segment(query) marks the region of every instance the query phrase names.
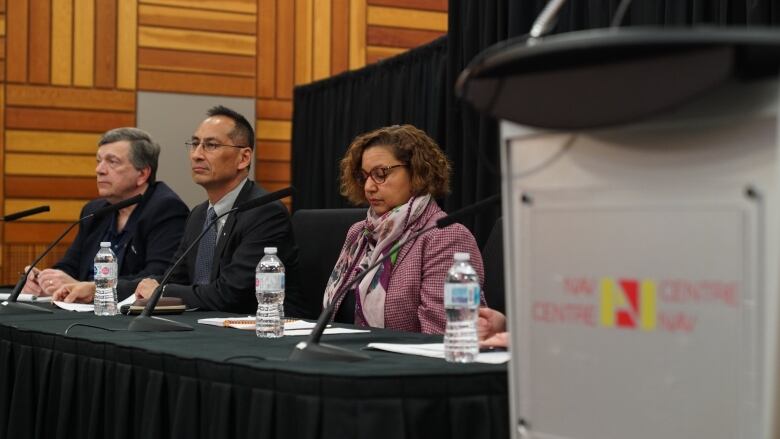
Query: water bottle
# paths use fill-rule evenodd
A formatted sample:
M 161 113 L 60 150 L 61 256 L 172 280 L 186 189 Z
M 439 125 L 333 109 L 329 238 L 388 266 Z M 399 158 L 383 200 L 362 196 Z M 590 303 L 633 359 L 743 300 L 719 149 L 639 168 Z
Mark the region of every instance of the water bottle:
M 469 262 L 471 256 L 467 253 L 455 253 L 454 258 L 455 262 L 448 271 L 444 287 L 444 302 L 447 321 L 444 339 L 445 357 L 447 362 L 468 363 L 473 362 L 478 354 L 479 348 L 476 327 L 480 297 L 480 288 L 477 274 Z
M 271 338 L 282 337 L 284 332 L 283 315 L 283 306 L 285 291 L 285 269 L 283 263 L 276 255 L 277 247 L 265 247 L 264 251 L 265 255 L 258 264 L 256 270 L 256 293 L 258 304 L 256 319 L 256 337 Z
M 100 249 L 97 253 L 94 260 L 94 279 L 96 288 L 93 301 L 94 305 L 94 314 L 101 316 L 110 316 L 118 314 L 116 285 L 117 287 L 117 281 L 118 269 L 116 256 L 112 250 L 110 242 L 100 242 Z

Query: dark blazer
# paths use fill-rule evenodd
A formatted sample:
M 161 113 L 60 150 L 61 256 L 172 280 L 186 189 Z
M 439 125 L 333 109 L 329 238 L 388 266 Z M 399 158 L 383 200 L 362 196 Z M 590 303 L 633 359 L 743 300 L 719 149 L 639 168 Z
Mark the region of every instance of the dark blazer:
M 127 279 L 160 274 L 166 269 L 183 233 L 183 229 L 189 210 L 185 203 L 165 183 L 157 181 L 149 186 L 142 199 L 133 212 L 133 222 L 129 221 L 125 231 L 129 236 L 125 246 L 120 250 L 122 263 L 119 269 L 119 277 Z M 111 226 L 114 215 L 106 215 L 97 219 L 89 218 L 80 225 L 77 236 L 66 252 L 63 258 L 52 267 L 61 270 L 78 280 L 89 280 L 94 261 L 101 239 Z M 80 217 L 84 217 L 110 204 L 106 199 L 95 199 L 86 204 L 81 212 Z
M 255 269 L 264 252 L 264 247 L 277 247 L 279 256 L 285 266 L 285 316 L 299 316 L 303 305 L 299 295 L 297 274 L 298 266 L 298 254 L 287 209 L 281 202 L 277 201 L 257 208 L 228 215 L 217 244 L 209 284 L 193 285 L 197 254 L 197 247 L 193 249 L 172 274 L 170 281 L 163 292 L 166 297 L 181 297 L 188 307 L 237 313 L 254 314 L 257 308 L 255 292 Z M 208 207 L 208 201 L 194 207 L 187 221 L 184 236 L 177 250 L 173 260 L 177 259 L 202 231 Z M 237 197 L 235 206 L 268 193 L 252 181 L 247 181 Z M 129 285 L 120 285 L 120 289 L 130 287 L 133 292 L 137 281 Z M 119 294 L 126 296 L 129 292 L 125 291 Z

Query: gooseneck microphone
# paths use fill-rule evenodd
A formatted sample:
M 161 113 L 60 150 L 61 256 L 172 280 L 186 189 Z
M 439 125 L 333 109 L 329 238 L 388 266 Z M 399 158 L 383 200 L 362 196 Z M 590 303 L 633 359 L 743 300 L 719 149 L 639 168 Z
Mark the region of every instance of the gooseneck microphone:
M 289 357 L 293 361 L 336 361 L 355 362 L 371 359 L 368 355 L 332 345 L 320 343 L 320 339 L 333 316 L 336 304 L 341 295 L 348 294 L 352 288 L 358 284 L 361 280 L 389 257 L 401 249 L 405 244 L 414 240 L 419 236 L 435 228 L 444 228 L 456 222 L 464 217 L 472 214 L 483 208 L 500 201 L 500 195 L 497 194 L 465 207 L 437 220 L 435 224 L 419 230 L 411 234 L 405 239 L 398 242 L 385 254 L 375 262 L 357 275 L 335 293 L 332 301 L 321 313 L 307 340 L 298 343 Z
M 28 269 L 21 274 L 19 279 L 7 301 L 0 304 L 0 314 L 12 314 L 36 312 L 44 312 L 51 313 L 51 310 L 28 304 L 16 302 L 30 272 L 40 260 L 44 257 L 77 225 L 90 218 L 98 218 L 110 213 L 138 203 L 142 200 L 143 196 L 140 194 L 130 198 L 107 206 L 99 209 L 83 217 L 69 225 L 61 235 L 57 238 L 29 265 Z M 41 206 L 47 208 L 40 211 L 49 211 L 48 206 Z M 28 210 L 14 215 L 18 215 L 29 212 Z
M 186 248 L 175 262 L 171 265 L 147 302 L 141 314 L 131 321 L 128 327 L 128 331 L 144 332 L 185 331 L 193 330 L 193 326 L 171 320 L 152 316 L 153 311 L 161 296 L 173 272 L 190 252 L 200 241 L 207 231 L 216 224 L 223 217 L 231 213 L 241 212 L 262 206 L 294 194 L 295 190 L 292 186 L 245 202 L 219 215 L 210 222 L 190 245 Z
M 10 222 L 36 214 L 50 211 L 50 206 L 44 205 L 18 212 L 3 216 L 0 220 L 6 222 Z

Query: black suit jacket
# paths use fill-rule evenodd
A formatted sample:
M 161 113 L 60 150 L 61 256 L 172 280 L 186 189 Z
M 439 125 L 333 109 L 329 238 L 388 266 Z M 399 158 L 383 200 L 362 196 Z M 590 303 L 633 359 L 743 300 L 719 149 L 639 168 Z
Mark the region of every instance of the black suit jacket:
M 302 304 L 299 296 L 297 275 L 298 265 L 298 254 L 287 209 L 281 202 L 277 201 L 254 209 L 228 215 L 217 243 L 209 284 L 193 285 L 197 254 L 197 246 L 190 252 L 172 274 L 169 283 L 163 292 L 166 297 L 181 297 L 188 307 L 229 312 L 252 314 L 258 309 L 255 293 L 255 269 L 264 252 L 264 247 L 277 247 L 279 256 L 285 266 L 285 316 L 300 316 Z M 187 221 L 184 236 L 174 257 L 174 262 L 202 231 L 209 203 L 204 202 L 193 209 Z M 235 201 L 234 207 L 268 193 L 251 180 L 246 182 Z M 137 282 L 127 285 L 120 285 L 120 289 L 130 287 L 133 291 Z
M 160 274 L 166 269 L 183 233 L 183 227 L 189 212 L 187 205 L 164 182 L 155 182 L 148 187 L 142 199 L 133 212 L 134 222 L 126 227 L 125 231 L 129 236 L 126 245 L 120 250 L 122 263 L 119 269 L 119 277 L 127 279 Z M 95 255 L 99 249 L 99 243 L 111 225 L 114 215 L 106 215 L 98 219 L 90 218 L 80 224 L 77 236 L 66 252 L 64 256 L 53 268 L 60 269 L 78 280 L 88 280 L 93 266 Z M 110 204 L 106 199 L 95 199 L 86 204 L 80 213 L 82 218 Z

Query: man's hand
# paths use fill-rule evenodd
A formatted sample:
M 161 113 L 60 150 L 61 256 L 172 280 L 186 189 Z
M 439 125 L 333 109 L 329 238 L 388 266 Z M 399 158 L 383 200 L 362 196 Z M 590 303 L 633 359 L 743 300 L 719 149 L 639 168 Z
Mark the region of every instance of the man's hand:
M 37 277 L 39 285 L 45 295 L 52 295 L 66 284 L 78 283 L 78 281 L 63 271 L 55 269 L 45 269 L 40 271 Z
M 506 319 L 504 315 L 498 311 L 484 307 L 483 306 L 479 311 L 477 323 L 477 332 L 479 340 L 485 340 L 501 332 L 506 332 Z
M 43 295 L 44 291 L 38 283 L 38 277 L 40 272 L 41 271 L 34 267 L 29 272 L 27 276 L 26 282 L 22 290 L 24 292 L 38 296 Z M 25 273 L 30 268 L 27 265 L 24 269 Z
M 135 295 L 137 299 L 141 299 L 150 297 L 159 284 L 155 279 L 145 278 L 138 284 L 135 291 Z
M 65 284 L 53 293 L 52 299 L 55 301 L 63 301 L 69 303 L 92 303 L 94 299 L 95 289 L 95 284 L 92 282 L 77 282 Z

